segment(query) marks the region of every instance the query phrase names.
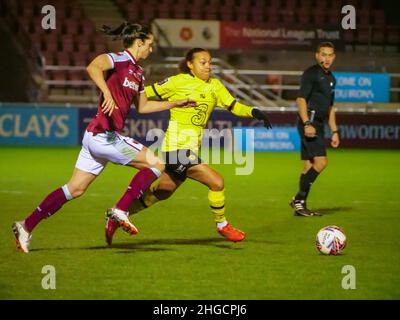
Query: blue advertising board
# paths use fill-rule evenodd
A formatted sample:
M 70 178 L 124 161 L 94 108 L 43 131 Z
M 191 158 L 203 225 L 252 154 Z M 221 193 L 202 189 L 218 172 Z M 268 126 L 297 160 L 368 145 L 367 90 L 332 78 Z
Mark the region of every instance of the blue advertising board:
M 0 107 L 0 144 L 5 145 L 61 145 L 65 146 L 70 145 L 76 145 L 78 140 L 77 121 L 78 112 L 76 108 L 44 108 L 22 107 L 15 106 L 11 107 Z
M 389 102 L 390 96 L 390 76 L 386 73 L 379 73 L 333 72 L 336 79 L 335 98 L 335 102 L 377 102 L 384 103 Z
M 301 143 L 299 135 L 295 127 L 276 127 L 271 130 L 261 127 L 248 127 L 244 128 L 234 128 L 235 149 L 239 151 L 244 151 L 249 152 L 253 151 L 257 152 L 270 151 L 282 152 L 289 151 L 299 151 Z

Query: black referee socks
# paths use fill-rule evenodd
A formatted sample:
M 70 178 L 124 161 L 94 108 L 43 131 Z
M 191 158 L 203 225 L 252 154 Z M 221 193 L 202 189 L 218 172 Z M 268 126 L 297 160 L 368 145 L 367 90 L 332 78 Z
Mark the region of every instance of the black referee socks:
M 318 176 L 319 174 L 312 166 L 305 174 L 301 174 L 300 179 L 300 189 L 298 193 L 296 194 L 295 199 L 298 200 L 306 200 L 307 197 L 310 190 L 311 186 Z

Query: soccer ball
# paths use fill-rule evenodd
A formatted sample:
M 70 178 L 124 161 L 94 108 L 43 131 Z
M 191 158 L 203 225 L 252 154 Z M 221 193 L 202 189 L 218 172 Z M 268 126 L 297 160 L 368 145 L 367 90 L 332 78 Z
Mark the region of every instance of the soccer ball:
M 336 255 L 342 252 L 346 245 L 346 236 L 343 231 L 337 226 L 328 226 L 321 229 L 318 233 L 316 237 L 316 246 L 318 250 L 322 253 L 326 255 Z

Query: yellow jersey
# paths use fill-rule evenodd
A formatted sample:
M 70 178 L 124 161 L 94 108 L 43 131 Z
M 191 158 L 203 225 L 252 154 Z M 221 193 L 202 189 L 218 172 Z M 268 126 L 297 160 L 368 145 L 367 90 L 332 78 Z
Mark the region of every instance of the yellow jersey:
M 207 81 L 202 80 L 191 74 L 179 74 L 170 77 L 160 82 L 145 87 L 146 94 L 149 98 L 157 96 L 162 99 L 171 101 L 189 98 L 197 103 L 197 107 L 185 108 L 174 108 L 170 109 L 170 118 L 168 128 L 162 146 L 162 151 L 172 151 L 182 149 L 189 149 L 198 152 L 201 145 L 202 131 L 205 127 L 211 114 L 215 107 L 220 107 L 229 110 L 238 116 L 247 117 L 252 117 L 251 112 L 253 108 L 238 103 L 221 82 L 219 79 L 211 78 Z

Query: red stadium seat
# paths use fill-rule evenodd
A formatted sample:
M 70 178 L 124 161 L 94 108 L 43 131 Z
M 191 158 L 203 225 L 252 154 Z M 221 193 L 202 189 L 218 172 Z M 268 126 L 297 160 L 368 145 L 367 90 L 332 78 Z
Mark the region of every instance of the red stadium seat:
M 295 15 L 293 11 L 286 11 L 282 13 L 281 14 L 281 19 L 285 25 L 294 25 L 295 23 Z
M 218 0 L 209 0 L 207 10 L 218 10 L 221 5 L 223 4 L 222 1 Z
M 207 0 L 193 0 L 192 4 L 193 6 L 194 7 L 201 8 L 207 5 L 206 2 L 207 4 Z
M 80 23 L 80 30 L 83 35 L 87 37 L 93 36 L 95 33 L 95 28 L 93 24 L 90 20 L 86 19 Z
M 60 51 L 60 52 L 57 53 L 57 61 L 58 65 L 63 66 L 69 66 L 71 64 L 70 57 L 69 53 Z
M 276 10 L 281 8 L 282 6 L 282 2 L 284 1 L 280 0 L 270 0 L 269 7 L 272 9 L 276 9 Z
M 79 20 L 68 19 L 63 22 L 63 33 L 65 34 L 72 35 L 76 35 L 80 33 L 79 26 Z
M 89 53 L 91 50 L 90 41 L 79 41 L 76 43 L 77 51 L 84 54 L 85 54 Z
M 250 8 L 248 7 L 235 7 L 235 11 L 236 21 L 245 22 L 251 21 L 250 10 Z
M 50 37 L 44 36 L 44 40 L 46 48 L 46 52 L 56 54 L 59 50 L 58 40 L 57 37 Z
M 343 30 L 343 39 L 346 44 L 348 44 L 353 45 L 355 41 L 356 37 L 356 31 L 351 29 L 347 30 Z
M 219 10 L 220 14 L 220 20 L 227 21 L 233 21 L 235 16 L 234 11 L 234 7 L 227 5 L 222 5 Z
M 55 80 L 59 80 L 64 81 L 68 79 L 68 75 L 67 71 L 63 70 L 50 70 L 48 71 L 47 71 L 50 78 L 50 79 Z
M 236 1 L 234 0 L 224 0 L 224 5 L 227 6 L 235 7 L 236 3 Z
M 400 40 L 400 28 L 396 26 L 390 26 L 386 27 L 386 42 L 387 44 L 399 46 Z
M 56 57 L 54 53 L 48 52 L 44 52 L 43 55 L 45 60 L 45 64 L 48 65 L 56 65 Z
M 67 37 L 66 35 L 65 37 L 63 37 L 61 42 L 62 46 L 62 51 L 70 53 L 75 51 L 74 40 L 71 36 Z
M 203 16 L 203 11 L 199 8 L 194 8 L 189 11 L 189 19 L 202 20 L 204 15 Z
M 360 26 L 365 27 L 370 25 L 371 24 L 370 17 L 370 10 L 368 9 L 363 9 L 361 10 L 357 10 L 356 21 L 357 26 Z
M 42 34 L 37 33 L 35 34 L 30 34 L 30 38 L 33 46 L 39 51 L 44 51 L 44 47 L 42 39 Z
M 379 27 L 384 27 L 385 25 L 385 14 L 384 10 L 374 10 L 372 14 L 373 16 L 373 22 L 374 26 Z
M 385 43 L 385 32 L 384 28 L 376 27 L 374 26 L 373 30 L 372 31 L 372 42 L 373 44 L 377 44 L 381 45 Z
M 87 74 L 87 72 L 83 70 L 71 70 L 68 72 L 68 76 L 69 80 L 76 81 L 82 81 L 89 80 Z
M 269 11 L 265 12 L 264 18 L 265 16 L 267 20 L 267 23 L 274 26 L 278 24 L 280 24 L 281 21 L 280 16 L 276 10 L 274 9 L 269 8 Z
M 83 18 L 83 13 L 82 9 L 78 6 L 75 6 L 71 8 L 70 14 L 69 18 L 74 19 L 79 19 Z
M 172 12 L 173 18 L 178 19 L 185 19 L 186 17 L 186 8 L 183 6 L 179 4 L 172 6 Z
M 95 40 L 94 44 L 93 42 L 94 51 L 95 53 L 100 54 L 101 54 L 107 51 L 107 47 L 105 42 L 104 40 L 100 41 L 99 40 Z
M 304 25 L 309 25 L 311 20 L 311 15 L 309 9 L 305 8 L 302 8 L 298 10 L 297 16 L 297 20 L 299 24 L 303 26 Z
M 327 18 L 326 11 L 325 9 L 315 9 L 313 12 L 313 16 L 314 24 L 319 27 L 320 27 L 327 23 L 326 22 Z
M 265 13 L 265 9 L 262 7 L 251 7 L 250 10 L 250 15 L 251 21 L 255 22 L 256 23 L 263 23 L 265 20 L 265 16 L 264 18 Z
M 215 11 L 206 10 L 205 12 L 204 19 L 207 20 L 216 20 L 218 19 L 217 14 L 217 12 Z
M 367 44 L 372 40 L 369 28 L 365 27 L 363 28 L 357 28 L 357 43 L 362 44 Z
M 284 8 L 286 10 L 290 11 L 294 11 L 296 9 L 297 5 L 297 0 L 286 0 L 286 4 Z
M 87 55 L 86 53 L 82 52 L 74 52 L 72 55 L 73 64 L 77 66 L 86 66 L 88 62 Z

